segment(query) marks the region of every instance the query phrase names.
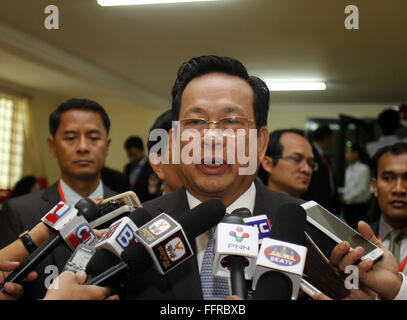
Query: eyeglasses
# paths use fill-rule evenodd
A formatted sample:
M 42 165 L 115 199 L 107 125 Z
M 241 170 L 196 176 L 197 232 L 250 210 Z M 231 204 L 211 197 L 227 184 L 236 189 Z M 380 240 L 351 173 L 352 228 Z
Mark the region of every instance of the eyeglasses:
M 313 172 L 317 171 L 319 167 L 318 163 L 311 159 L 307 160 L 303 157 L 299 156 L 295 157 L 296 156 L 274 156 L 273 159 L 281 159 L 291 161 L 295 163 L 297 165 L 303 165 L 305 164 L 309 166 Z
M 187 118 L 180 120 L 181 125 L 183 129 L 194 129 L 199 131 L 210 128 L 210 123 L 214 124 L 218 128 L 224 130 L 230 129 L 235 130 L 241 129 L 248 130 L 250 124 L 254 123 L 254 120 L 239 116 L 231 116 L 233 117 L 228 117 L 217 120 L 208 120 L 201 118 Z

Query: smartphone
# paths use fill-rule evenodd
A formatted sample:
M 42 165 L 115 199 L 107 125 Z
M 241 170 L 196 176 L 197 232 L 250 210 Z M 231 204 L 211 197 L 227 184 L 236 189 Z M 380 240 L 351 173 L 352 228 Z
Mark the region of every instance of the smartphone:
M 350 242 L 351 250 L 360 247 L 364 248 L 365 252 L 364 256 L 359 260 L 370 259 L 376 261 L 383 255 L 383 251 L 365 238 L 360 234 L 326 209 L 314 201 L 309 201 L 301 205 L 305 210 L 307 214 L 307 222 L 313 231 L 316 229 L 325 236 L 328 240 L 324 246 L 320 247 L 321 250 L 328 259 L 333 248 L 337 244 L 343 241 Z M 320 241 L 315 241 L 319 247 Z
M 67 262 L 63 270 L 64 271 L 70 271 L 75 273 L 80 270 L 85 271 L 86 267 L 90 260 L 96 252 L 96 249 L 92 246 L 87 245 L 83 244 L 80 244 L 76 249 Z
M 101 216 L 101 217 L 91 222 L 90 225 L 93 228 L 103 229 L 109 227 L 113 218 L 117 220 L 127 215 L 131 212 L 138 208 L 142 207 L 141 203 L 139 199 L 136 194 L 132 191 L 128 191 L 103 200 L 98 206 Z

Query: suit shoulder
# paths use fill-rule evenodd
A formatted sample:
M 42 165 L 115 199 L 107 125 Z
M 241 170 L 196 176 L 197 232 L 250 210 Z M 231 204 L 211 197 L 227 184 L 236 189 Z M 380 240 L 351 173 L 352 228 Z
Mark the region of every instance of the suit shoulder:
M 272 190 L 269 190 L 270 194 L 270 196 L 277 200 L 278 201 L 282 204 L 287 203 L 293 203 L 301 205 L 302 204 L 306 202 L 305 200 L 291 196 L 287 194 Z
M 4 205 L 9 207 L 12 208 L 26 208 L 27 206 L 31 208 L 36 206 L 37 202 L 41 200 L 44 194 L 45 190 L 43 190 L 45 189 L 30 193 L 20 196 L 13 198 L 11 198 L 4 203 Z

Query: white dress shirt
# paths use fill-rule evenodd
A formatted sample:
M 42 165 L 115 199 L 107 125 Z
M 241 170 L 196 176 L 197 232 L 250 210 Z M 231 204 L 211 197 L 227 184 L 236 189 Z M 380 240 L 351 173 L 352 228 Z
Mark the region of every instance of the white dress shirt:
M 74 207 L 77 202 L 81 199 L 84 198 L 75 191 L 64 182 L 61 177 L 60 182 L 61 188 L 65 198 L 67 204 L 73 207 Z M 98 197 L 102 197 L 104 196 L 103 187 L 102 181 L 100 179 L 99 184 L 95 190 L 92 194 L 88 196 L 88 198 L 93 199 Z
M 351 164 L 346 168 L 345 175 L 345 184 L 343 192 L 343 195 L 345 203 L 348 204 L 364 203 L 368 201 L 370 197 L 370 170 L 368 166 L 358 161 L 357 163 Z
M 252 212 L 253 212 L 255 201 L 256 193 L 256 189 L 253 181 L 251 186 L 237 199 L 230 205 L 226 208 L 226 212 L 229 214 L 236 209 L 246 207 Z M 203 257 L 208 245 L 209 235 L 209 231 L 208 231 L 195 238 L 196 250 L 196 254 L 198 262 L 199 272 L 201 268 Z M 202 202 L 187 191 L 186 192 L 188 201 L 190 209 L 192 209 L 198 205 Z

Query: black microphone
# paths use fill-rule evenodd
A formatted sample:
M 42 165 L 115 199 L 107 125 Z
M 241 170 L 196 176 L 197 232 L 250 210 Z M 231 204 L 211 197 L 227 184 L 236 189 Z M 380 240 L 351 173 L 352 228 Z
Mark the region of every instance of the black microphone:
M 305 210 L 300 206 L 296 204 L 289 203 L 281 206 L 277 211 L 272 222 L 271 239 L 264 239 L 259 252 L 255 275 L 253 281 L 253 286 L 254 292 L 253 299 L 262 300 L 289 300 L 297 297 L 306 257 L 307 249 L 303 247 L 306 218 Z
M 107 255 L 99 257 L 93 261 L 89 262 L 86 272 L 90 274 L 99 274 L 85 284 L 97 285 L 105 282 L 113 276 L 126 270 L 130 270 L 133 273 L 138 273 L 143 271 L 154 265 L 161 274 L 165 274 L 192 256 L 192 249 L 189 253 L 189 245 L 188 240 L 192 240 L 199 235 L 216 225 L 222 218 L 225 214 L 226 208 L 220 200 L 216 199 L 211 199 L 200 204 L 179 219 L 179 223 L 182 227 L 181 231 L 166 214 L 162 214 L 157 217 L 138 230 L 136 234 L 139 242 L 124 250 L 121 254 L 122 261 L 114 264 L 111 254 L 109 259 L 113 262 L 110 268 L 106 270 L 106 266 L 100 267 L 97 260 L 104 260 L 108 258 Z M 151 240 L 149 243 L 146 238 Z M 184 232 L 186 237 L 182 236 Z
M 53 250 L 64 240 L 69 238 L 71 236 L 76 237 L 75 233 L 72 230 L 72 224 L 77 228 L 78 217 L 81 217 L 87 220 L 95 220 L 99 215 L 99 209 L 91 199 L 85 198 L 78 201 L 73 208 L 61 201 L 44 216 L 42 220 L 50 229 L 53 233 L 50 237 L 31 253 L 29 257 L 22 262 L 0 285 L 0 292 L 4 292 L 4 284 L 7 282 L 19 283 L 25 277 Z M 87 227 L 82 224 L 80 232 L 86 231 L 87 240 L 89 240 L 88 236 L 96 238 L 90 228 L 87 231 Z M 69 234 L 64 238 L 61 234 L 62 231 L 69 229 Z
M 243 256 L 234 255 L 225 256 L 221 261 L 222 266 L 230 269 L 231 285 L 231 289 L 232 295 L 236 295 L 244 299 L 247 299 L 247 286 L 244 272 L 245 268 L 249 263 L 247 258 Z M 238 225 L 245 225 L 245 223 L 240 215 L 247 216 L 247 210 L 251 217 L 251 215 L 247 208 L 241 208 L 233 211 L 230 215 L 226 215 L 222 220 L 222 222 L 227 223 Z
M 233 211 L 232 211 L 230 215 L 235 215 L 241 217 L 243 219 L 247 218 L 252 217 L 251 211 L 247 208 L 245 207 L 241 207 L 243 208 L 238 208 Z

